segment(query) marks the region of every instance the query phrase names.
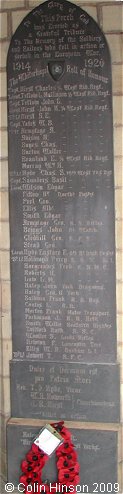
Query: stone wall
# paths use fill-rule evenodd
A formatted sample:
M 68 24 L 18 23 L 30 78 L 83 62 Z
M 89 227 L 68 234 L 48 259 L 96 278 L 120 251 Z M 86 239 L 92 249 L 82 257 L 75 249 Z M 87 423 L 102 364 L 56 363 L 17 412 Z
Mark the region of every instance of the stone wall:
M 1 132 L 0 167 L 1 177 L 0 191 L 2 208 L 1 209 L 1 277 L 2 301 L 2 325 L 1 338 L 2 342 L 1 369 L 2 382 L 1 417 L 1 421 L 2 425 L 1 430 L 2 436 L 1 440 L 2 452 L 2 472 L 5 479 L 6 477 L 6 439 L 5 428 L 6 422 L 11 415 L 10 406 L 10 391 L 9 368 L 9 362 L 12 352 L 11 329 L 11 300 L 10 261 L 9 220 L 8 181 L 8 153 L 7 130 L 7 94 L 6 71 L 6 61 L 7 53 L 11 37 L 22 20 L 32 9 L 43 2 L 40 0 L 2 0 L 0 3 L 1 42 L 0 77 L 1 90 L 0 88 Z M 123 423 L 123 360 L 121 363 L 121 355 L 123 355 L 122 320 L 123 316 L 122 297 L 122 281 L 121 260 L 123 251 L 122 240 L 122 223 L 123 219 L 122 210 L 122 142 L 122 94 L 123 96 L 122 81 L 123 56 L 122 47 L 122 24 L 123 6 L 122 2 L 116 1 L 96 1 L 90 0 L 81 1 L 71 0 L 71 2 L 77 4 L 89 13 L 99 24 L 106 36 L 110 48 L 112 60 L 113 90 L 113 115 L 114 137 L 114 160 L 115 182 L 115 209 L 116 231 L 116 270 L 117 308 L 117 323 L 118 345 L 118 360 L 121 364 L 121 420 Z M 121 448 L 119 444 L 119 459 L 121 462 Z

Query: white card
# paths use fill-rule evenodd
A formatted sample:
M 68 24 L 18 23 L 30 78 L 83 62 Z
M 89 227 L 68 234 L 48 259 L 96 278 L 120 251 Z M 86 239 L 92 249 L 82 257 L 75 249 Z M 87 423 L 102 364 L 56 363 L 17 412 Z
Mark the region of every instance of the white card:
M 36 439 L 35 438 L 34 444 L 35 444 L 45 453 L 50 456 L 55 450 L 63 441 L 62 437 L 54 429 L 50 427 L 51 430 L 50 431 L 47 427 L 45 428 L 44 428 Z

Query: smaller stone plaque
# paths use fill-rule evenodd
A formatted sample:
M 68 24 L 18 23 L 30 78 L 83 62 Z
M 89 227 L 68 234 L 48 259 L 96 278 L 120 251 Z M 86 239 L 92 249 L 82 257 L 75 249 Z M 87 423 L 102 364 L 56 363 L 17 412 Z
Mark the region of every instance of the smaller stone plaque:
M 26 417 L 30 418 L 75 420 L 96 422 L 119 422 L 119 366 L 114 364 L 80 364 L 76 363 L 68 364 L 46 362 L 42 363 L 35 361 L 27 362 L 11 361 L 11 382 L 12 414 L 13 417 Z
M 72 437 L 78 455 L 78 459 L 80 466 L 80 480 L 81 490 L 78 488 L 77 492 L 83 492 L 87 493 L 98 492 L 115 492 L 114 488 L 114 484 L 117 483 L 117 432 L 105 431 L 71 429 Z M 20 467 L 21 462 L 30 448 L 35 436 L 39 433 L 40 428 L 33 426 L 11 425 L 9 424 L 7 429 L 8 449 L 8 456 L 9 460 L 8 467 L 8 481 L 14 483 L 12 484 L 17 485 L 19 481 L 19 477 L 21 472 Z M 57 472 L 55 454 L 54 454 L 43 469 L 42 479 L 43 483 L 47 478 L 51 482 L 57 482 Z M 105 490 L 100 491 L 100 484 Z M 84 485 L 87 486 L 84 491 Z M 51 493 L 55 491 L 51 491 Z

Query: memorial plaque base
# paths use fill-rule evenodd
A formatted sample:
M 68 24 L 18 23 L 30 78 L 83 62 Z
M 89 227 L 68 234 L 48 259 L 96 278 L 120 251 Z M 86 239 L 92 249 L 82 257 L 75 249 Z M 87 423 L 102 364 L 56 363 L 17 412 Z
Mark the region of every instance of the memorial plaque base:
M 117 467 L 117 455 L 118 433 L 118 427 L 113 426 L 108 429 L 108 426 L 102 426 L 102 430 L 93 427 L 92 423 L 90 427 L 85 424 L 81 424 L 66 422 L 65 425 L 70 428 L 72 435 L 74 444 L 77 451 L 80 465 L 80 481 L 81 489 L 77 492 L 86 492 L 93 493 L 98 483 L 97 492 L 100 492 L 100 486 L 104 484 L 106 485 L 105 492 L 109 492 L 106 487 L 110 485 L 111 493 L 115 492 L 115 488 L 114 485 L 118 482 Z M 34 438 L 39 432 L 45 422 L 36 420 L 11 419 L 8 424 L 7 429 L 8 451 L 8 481 L 17 486 L 19 479 L 21 462 L 30 448 L 30 446 Z M 57 482 L 57 471 L 55 459 L 55 455 L 53 455 L 43 470 L 43 481 L 47 478 L 52 482 Z M 84 491 L 85 484 L 87 486 Z
M 52 420 L 52 418 L 58 419 L 69 420 L 100 422 L 119 422 L 120 409 L 119 408 L 119 364 L 91 364 L 65 363 L 28 361 L 11 361 L 11 391 L 12 417 L 26 417 Z

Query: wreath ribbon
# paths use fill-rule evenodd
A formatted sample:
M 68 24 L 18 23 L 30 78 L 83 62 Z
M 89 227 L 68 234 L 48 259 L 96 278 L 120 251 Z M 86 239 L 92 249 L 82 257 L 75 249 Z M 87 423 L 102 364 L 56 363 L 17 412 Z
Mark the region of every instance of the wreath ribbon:
M 42 451 L 37 445 L 33 443 L 30 450 L 26 455 L 26 458 L 22 461 L 21 466 L 22 474 L 20 477 L 20 483 L 22 483 L 24 487 L 24 493 L 27 494 L 30 492 L 33 494 L 38 493 L 45 493 L 47 494 L 52 493 L 52 494 L 56 493 L 55 487 L 58 483 L 58 493 L 70 492 L 71 490 L 72 493 L 76 492 L 75 487 L 78 483 L 80 479 L 79 476 L 79 465 L 74 445 L 72 442 L 71 437 L 70 431 L 64 426 L 64 421 L 50 424 L 58 432 L 64 440 L 64 442 L 58 446 L 55 452 L 56 454 L 57 467 L 58 477 L 56 483 L 42 482 L 42 470 L 44 466 L 48 460 L 49 456 Z M 30 484 L 32 489 L 31 491 L 27 490 Z M 70 486 L 72 483 L 72 492 Z M 54 486 L 54 490 L 52 489 Z

